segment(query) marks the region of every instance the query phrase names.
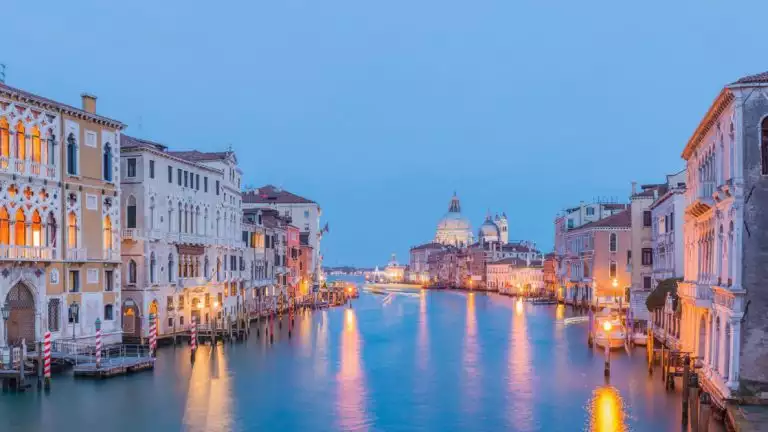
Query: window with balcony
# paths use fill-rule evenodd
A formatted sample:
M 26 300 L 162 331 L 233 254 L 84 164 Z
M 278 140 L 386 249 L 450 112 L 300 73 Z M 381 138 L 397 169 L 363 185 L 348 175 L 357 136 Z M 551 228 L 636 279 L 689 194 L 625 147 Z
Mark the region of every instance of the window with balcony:
M 137 206 L 135 197 L 132 195 L 127 198 L 126 217 L 126 228 L 136 228 L 137 223 L 136 216 Z
M 612 252 L 616 252 L 617 250 L 617 234 L 615 233 L 610 233 L 609 238 L 609 251 Z
M 42 161 L 42 149 L 40 137 L 40 131 L 38 127 L 34 126 L 31 133 L 31 149 L 32 151 L 31 160 L 39 165 Z
M 104 147 L 103 156 L 103 179 L 106 181 L 111 182 L 113 178 L 113 172 L 112 165 L 113 161 L 112 154 L 112 149 L 110 144 L 106 143 Z M 134 161 L 134 176 L 135 174 L 135 159 Z M 129 177 L 131 176 L 129 171 Z
M 137 280 L 137 266 L 136 262 L 132 259 L 130 259 L 128 265 L 128 283 L 131 284 L 136 284 Z
M 9 123 L 5 117 L 0 117 L 0 155 L 3 159 L 0 164 L 0 168 L 6 169 L 8 166 L 8 158 L 10 158 L 10 142 Z
M 68 225 L 67 230 L 68 244 L 69 248 L 78 248 L 78 238 L 77 234 L 78 228 L 77 221 L 77 217 L 74 212 L 70 212 L 68 216 Z
M 25 131 L 25 128 L 22 121 L 18 121 L 16 128 L 16 158 L 23 161 L 26 157 Z
M 78 146 L 74 134 L 70 133 L 67 138 L 67 173 L 71 175 L 78 175 Z

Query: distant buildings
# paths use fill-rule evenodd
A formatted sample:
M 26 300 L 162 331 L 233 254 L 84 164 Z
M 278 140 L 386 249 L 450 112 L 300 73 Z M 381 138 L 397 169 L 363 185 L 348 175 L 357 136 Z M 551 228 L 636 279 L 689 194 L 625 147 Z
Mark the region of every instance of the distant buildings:
M 487 276 L 488 290 L 497 291 L 501 293 L 519 295 L 539 295 L 545 292 L 543 265 L 542 261 L 533 261 L 516 258 L 506 258 L 487 263 Z

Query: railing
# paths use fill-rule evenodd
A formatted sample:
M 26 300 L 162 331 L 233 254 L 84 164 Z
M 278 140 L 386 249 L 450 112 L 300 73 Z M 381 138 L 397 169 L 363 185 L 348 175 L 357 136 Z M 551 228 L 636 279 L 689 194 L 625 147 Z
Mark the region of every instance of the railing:
M 50 246 L 32 246 L 10 245 L 0 245 L 0 259 L 19 260 L 51 260 L 55 258 L 55 249 Z
M 208 242 L 206 237 L 201 235 L 195 234 L 189 234 L 181 233 L 178 240 L 182 243 L 193 244 L 207 244 Z
M 37 177 L 49 179 L 56 179 L 57 171 L 56 166 L 24 159 L 18 159 L 10 157 L 0 156 L 0 172 L 13 174 L 30 175 Z
M 8 172 L 10 167 L 11 167 L 10 159 L 9 158 L 4 156 L 0 156 L 0 172 L 4 173 Z
M 139 233 L 137 228 L 126 228 L 122 230 L 122 235 L 123 239 L 134 240 L 138 240 L 139 236 Z
M 699 198 L 709 198 L 711 199 L 715 189 L 715 181 L 704 181 L 700 183 L 699 194 Z
M 66 259 L 69 261 L 87 261 L 87 248 L 70 248 L 66 250 Z
M 157 240 L 164 238 L 165 234 L 166 233 L 160 230 L 151 230 L 148 232 L 148 236 L 150 239 Z
M 207 278 L 203 277 L 179 277 L 178 282 L 180 286 L 185 288 L 197 286 L 205 286 L 208 282 Z
M 697 300 L 705 300 L 712 301 L 713 296 L 712 290 L 710 286 L 696 283 L 686 282 L 682 282 L 678 284 L 678 286 L 680 295 Z
M 109 261 L 119 261 L 121 260 L 121 256 L 120 251 L 113 249 L 104 249 L 104 260 Z

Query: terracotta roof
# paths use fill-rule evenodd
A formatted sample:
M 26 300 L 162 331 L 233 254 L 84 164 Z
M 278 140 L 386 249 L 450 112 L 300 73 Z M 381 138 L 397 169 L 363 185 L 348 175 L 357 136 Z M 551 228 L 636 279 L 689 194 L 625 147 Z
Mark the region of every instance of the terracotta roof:
M 232 152 L 227 151 L 225 152 L 202 152 L 195 150 L 190 151 L 173 151 L 167 152 L 171 155 L 183 159 L 194 162 L 210 161 L 217 160 L 225 160 Z
M 732 83 L 733 84 L 749 84 L 768 83 L 768 71 L 756 74 L 745 76 Z
M 602 204 L 605 209 L 625 209 L 627 208 L 627 204 L 612 203 L 605 203 L 607 204 Z
M 623 211 L 600 220 L 583 225 L 572 231 L 578 230 L 596 228 L 627 228 L 631 227 L 631 217 L 630 210 L 625 210 Z
M 436 249 L 441 249 L 445 246 L 439 243 L 431 242 L 432 243 L 428 243 L 412 247 L 411 250 Z
M 243 203 L 254 204 L 265 203 L 288 204 L 299 204 L 304 203 L 311 204 L 315 204 L 315 201 L 307 199 L 271 185 L 267 185 L 256 189 L 247 191 L 242 193 L 242 197 Z
M 133 137 L 123 134 L 121 134 L 120 147 L 122 148 L 135 147 L 139 147 L 150 148 L 161 151 L 166 151 L 167 147 L 165 145 L 147 140 L 142 139 Z
M 124 129 L 126 125 L 119 121 L 97 114 L 88 112 L 82 109 L 34 94 L 14 87 L 9 86 L 3 83 L 0 83 L 0 90 L 4 90 L 10 93 L 14 93 L 24 98 L 34 100 L 42 104 L 49 105 L 72 112 L 74 112 L 82 115 L 111 123 Z

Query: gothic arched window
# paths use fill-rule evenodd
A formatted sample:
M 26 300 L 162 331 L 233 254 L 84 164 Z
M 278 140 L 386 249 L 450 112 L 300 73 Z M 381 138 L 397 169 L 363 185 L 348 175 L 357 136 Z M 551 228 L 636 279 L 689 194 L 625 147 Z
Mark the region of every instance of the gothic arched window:
M 73 175 L 77 175 L 78 171 L 77 170 L 77 157 L 78 153 L 77 144 L 74 134 L 70 133 L 67 138 L 67 170 L 68 174 Z
M 174 278 L 173 271 L 174 273 L 174 262 L 173 255 L 169 253 L 168 262 L 168 280 L 169 282 L 173 282 Z
M 103 179 L 111 183 L 112 179 L 112 151 L 111 146 L 108 142 L 104 147 L 103 158 Z
M 128 270 L 128 283 L 133 284 L 135 284 L 137 280 L 137 267 L 136 263 L 132 258 L 130 261 L 129 259 Z
M 156 258 L 154 252 L 152 252 L 150 258 L 150 282 L 155 284 L 156 280 Z
M 18 160 L 24 160 L 26 156 L 25 130 L 23 122 L 19 121 L 16 127 L 16 153 L 15 155 Z

